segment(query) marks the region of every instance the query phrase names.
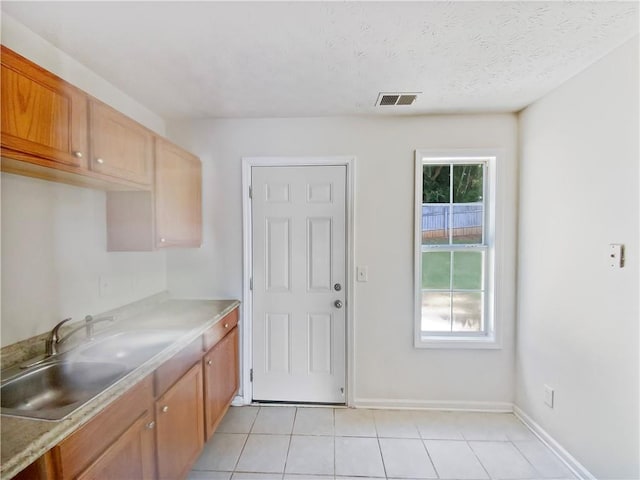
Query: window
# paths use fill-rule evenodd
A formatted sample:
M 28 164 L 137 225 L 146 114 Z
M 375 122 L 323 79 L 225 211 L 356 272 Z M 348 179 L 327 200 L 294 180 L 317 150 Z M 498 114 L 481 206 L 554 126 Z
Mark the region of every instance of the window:
M 493 313 L 494 203 L 495 156 L 453 155 L 430 155 L 416 151 L 416 223 L 415 258 L 416 310 L 415 343 L 417 347 L 459 347 L 492 348 L 496 347 L 495 322 Z

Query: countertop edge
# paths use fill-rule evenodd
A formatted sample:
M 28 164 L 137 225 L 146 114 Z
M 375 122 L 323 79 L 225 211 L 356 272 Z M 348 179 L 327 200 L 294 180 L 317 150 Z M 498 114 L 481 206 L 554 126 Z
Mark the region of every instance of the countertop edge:
M 214 314 L 200 325 L 183 334 L 179 339 L 143 364 L 138 367 L 66 418 L 60 421 L 51 421 L 1 416 L 2 422 L 9 421 L 25 422 L 24 426 L 46 424 L 52 427 L 39 435 L 30 442 L 28 447 L 15 454 L 9 454 L 7 459 L 3 459 L 0 468 L 0 479 L 5 480 L 13 477 L 71 434 L 88 422 L 118 398 L 126 391 L 151 374 L 161 365 L 232 311 L 240 305 L 240 300 L 192 300 L 170 299 L 152 308 L 162 308 L 163 304 L 177 301 L 182 302 L 222 301 L 231 303 Z M 6 445 L 7 440 L 3 438 L 1 444 Z

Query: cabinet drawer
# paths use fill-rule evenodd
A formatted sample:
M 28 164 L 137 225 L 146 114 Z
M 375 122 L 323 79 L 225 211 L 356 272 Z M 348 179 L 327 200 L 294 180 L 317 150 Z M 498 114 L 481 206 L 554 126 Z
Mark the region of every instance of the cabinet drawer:
M 153 405 L 153 396 L 151 375 L 142 381 L 124 394 L 114 403 L 101 412 L 90 421 L 54 448 L 54 456 L 56 460 L 58 473 L 57 477 L 63 479 L 74 478 L 100 455 L 146 411 L 152 411 Z
M 154 374 L 154 392 L 156 398 L 162 395 L 196 363 L 200 362 L 203 353 L 202 346 L 202 337 L 199 337 L 158 368 Z
M 204 350 L 207 351 L 212 347 L 237 325 L 239 317 L 239 313 L 238 308 L 236 308 L 224 317 L 204 333 Z

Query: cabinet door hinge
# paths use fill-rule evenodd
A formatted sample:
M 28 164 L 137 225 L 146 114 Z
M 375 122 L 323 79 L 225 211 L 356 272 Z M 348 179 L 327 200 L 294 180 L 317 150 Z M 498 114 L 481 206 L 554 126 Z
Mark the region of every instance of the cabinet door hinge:
M 250 277 L 249 286 L 250 290 L 253 290 L 253 279 L 254 278 Z
M 250 382 L 253 382 L 253 369 L 250 369 Z
M 249 186 L 249 198 L 252 198 L 252 186 Z

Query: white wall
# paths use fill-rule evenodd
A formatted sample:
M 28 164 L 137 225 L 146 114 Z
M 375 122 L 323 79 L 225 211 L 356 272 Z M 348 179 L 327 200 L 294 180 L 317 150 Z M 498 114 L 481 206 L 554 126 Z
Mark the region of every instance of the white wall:
M 174 295 L 192 297 L 242 298 L 242 231 L 241 160 L 243 156 L 293 156 L 356 155 L 356 184 L 355 263 L 369 266 L 369 282 L 356 284 L 355 320 L 356 324 L 356 400 L 362 402 L 388 402 L 408 401 L 423 405 L 438 401 L 477 406 L 487 401 L 492 405 L 513 400 L 513 350 L 515 258 L 517 121 L 515 115 L 498 115 L 373 118 L 320 118 L 209 120 L 169 124 L 168 133 L 203 160 L 203 189 L 204 241 L 201 250 L 170 252 L 167 257 L 169 290 Z M 454 351 L 416 350 L 413 346 L 413 234 L 414 149 L 467 148 L 505 148 L 503 163 L 500 167 L 502 193 L 505 199 L 503 220 L 504 286 L 501 309 L 504 331 L 503 349 L 493 351 Z
M 162 118 L 74 59 L 41 37 L 7 14 L 3 12 L 0 19 L 1 29 L 1 43 L 23 56 L 114 108 L 161 135 L 165 135 L 165 123 Z
M 3 346 L 48 330 L 60 320 L 71 315 L 78 321 L 88 314 L 95 314 L 139 299 L 166 289 L 166 260 L 164 252 L 146 253 L 106 253 L 106 196 L 103 192 L 2 173 L 1 178 L 2 210 L 1 214 L 2 238 L 1 342 Z M 2 14 L 2 43 L 12 49 L 163 135 L 165 127 L 162 119 L 8 16 Z M 110 284 L 99 293 L 99 277 Z
M 639 178 L 638 41 L 636 37 L 522 112 L 520 119 L 521 147 L 518 288 L 517 380 L 516 401 L 518 406 L 563 446 L 596 477 L 602 479 L 640 479 L 639 437 L 639 268 Z M 609 268 L 608 247 L 610 243 L 626 244 L 626 266 L 622 269 Z M 555 388 L 555 405 L 552 410 L 543 403 L 543 384 Z
M 128 253 L 106 252 L 106 198 L 104 192 L 2 173 L 2 346 L 46 331 L 62 319 L 70 316 L 79 321 L 87 314 L 96 314 L 148 296 L 166 289 L 166 265 L 164 252 Z M 104 283 L 100 290 L 99 277 Z

